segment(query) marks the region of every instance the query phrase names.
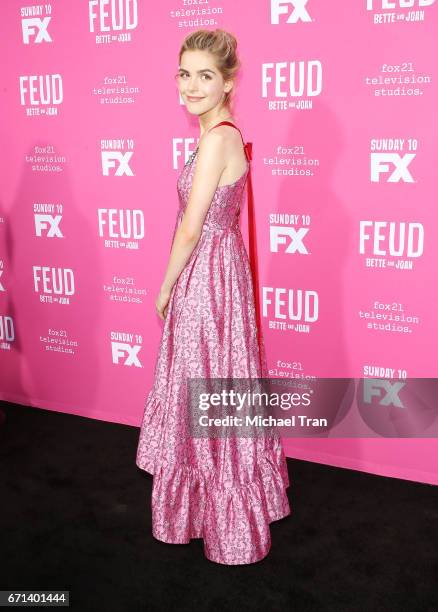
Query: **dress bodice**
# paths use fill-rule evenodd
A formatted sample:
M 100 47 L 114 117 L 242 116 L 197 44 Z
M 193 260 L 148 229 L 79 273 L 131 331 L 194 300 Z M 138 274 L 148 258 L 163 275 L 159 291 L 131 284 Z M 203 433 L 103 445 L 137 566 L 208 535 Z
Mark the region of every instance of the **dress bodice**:
M 249 160 L 251 159 L 247 145 L 244 145 L 244 149 L 247 160 L 247 167 L 243 174 L 233 183 L 219 186 L 216 189 L 204 221 L 203 230 L 216 230 L 237 229 L 239 226 L 239 218 L 241 206 L 245 189 L 246 180 L 250 167 Z M 196 165 L 198 147 L 193 154 L 189 157 L 180 174 L 177 181 L 177 188 L 179 199 L 179 207 L 178 216 L 180 217 L 184 211 L 188 203 Z M 226 121 L 216 125 L 228 124 L 237 127 Z

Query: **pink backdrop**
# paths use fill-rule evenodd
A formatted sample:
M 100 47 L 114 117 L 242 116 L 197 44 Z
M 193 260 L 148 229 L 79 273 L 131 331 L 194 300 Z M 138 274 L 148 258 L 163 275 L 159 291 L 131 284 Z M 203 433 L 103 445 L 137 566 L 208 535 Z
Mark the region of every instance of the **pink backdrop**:
M 165 270 L 178 203 L 175 178 L 198 141 L 198 123 L 185 110 L 176 88 L 177 55 L 182 38 L 193 29 L 222 27 L 236 34 L 243 66 L 234 113 L 246 140 L 253 142 L 252 171 L 256 210 L 263 324 L 271 376 L 284 378 L 324 376 L 379 377 L 383 368 L 395 378 L 436 377 L 436 265 L 438 253 L 435 177 L 437 153 L 436 101 L 437 9 L 435 0 L 222 1 L 199 4 L 118 0 L 40 4 L 9 0 L 2 8 L 2 138 L 0 292 L 0 398 L 28 405 L 138 426 L 150 386 L 162 325 L 153 306 Z M 436 439 L 383 439 L 370 427 L 368 438 L 337 438 L 335 429 L 328 439 L 284 439 L 287 456 L 436 484 L 438 480 Z M 309 297 L 310 310 L 300 309 Z

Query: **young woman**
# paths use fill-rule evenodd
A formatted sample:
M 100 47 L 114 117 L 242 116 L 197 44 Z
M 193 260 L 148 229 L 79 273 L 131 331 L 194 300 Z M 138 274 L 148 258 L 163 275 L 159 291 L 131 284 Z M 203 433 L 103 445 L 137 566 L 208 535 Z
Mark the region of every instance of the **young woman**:
M 187 378 L 259 378 L 268 376 L 262 340 L 256 323 L 254 293 L 249 260 L 239 226 L 239 217 L 251 157 L 231 114 L 231 96 L 239 63 L 234 36 L 221 30 L 198 30 L 185 38 L 179 54 L 178 88 L 189 112 L 198 117 L 200 128 L 199 144 L 180 173 L 177 183 L 180 202 L 168 265 L 156 303 L 157 313 L 165 322 L 155 368 L 154 383 L 146 401 L 136 458 L 137 466 L 154 475 L 152 498 L 152 533 L 155 538 L 166 543 L 189 543 L 191 538 L 203 538 L 205 555 L 209 560 L 224 564 L 250 564 L 268 555 L 271 544 L 269 523 L 291 514 L 286 491 L 289 484 L 286 462 L 279 436 L 202 438 L 191 436 L 187 423 L 188 402 L 187 395 Z

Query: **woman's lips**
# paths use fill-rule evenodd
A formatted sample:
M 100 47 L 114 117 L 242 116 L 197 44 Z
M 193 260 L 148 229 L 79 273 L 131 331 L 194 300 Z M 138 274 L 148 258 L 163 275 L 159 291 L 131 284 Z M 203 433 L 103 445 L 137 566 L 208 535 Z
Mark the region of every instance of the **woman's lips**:
M 203 99 L 202 97 L 193 97 L 187 96 L 187 99 L 192 102 L 194 102 L 199 101 Z

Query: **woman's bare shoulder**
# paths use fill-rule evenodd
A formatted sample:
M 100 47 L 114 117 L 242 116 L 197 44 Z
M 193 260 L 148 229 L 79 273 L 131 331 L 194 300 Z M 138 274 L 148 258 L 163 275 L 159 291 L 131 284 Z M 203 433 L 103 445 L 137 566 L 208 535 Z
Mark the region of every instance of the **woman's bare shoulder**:
M 227 125 L 222 125 L 212 128 L 202 136 L 199 142 L 199 146 L 204 141 L 205 145 L 209 147 L 208 143 L 213 143 L 212 146 L 217 149 L 222 149 L 226 155 L 232 154 L 238 152 L 241 147 L 241 137 L 239 131 L 234 127 Z

